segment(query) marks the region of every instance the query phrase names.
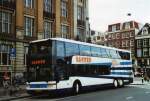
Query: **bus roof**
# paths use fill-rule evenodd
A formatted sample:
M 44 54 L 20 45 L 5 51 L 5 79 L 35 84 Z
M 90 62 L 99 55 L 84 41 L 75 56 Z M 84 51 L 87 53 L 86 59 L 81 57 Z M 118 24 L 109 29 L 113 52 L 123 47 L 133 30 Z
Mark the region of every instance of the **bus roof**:
M 109 49 L 111 49 L 121 51 L 132 53 L 128 50 L 120 49 L 113 47 L 104 46 L 95 44 L 89 43 L 78 41 L 68 39 L 62 38 L 46 38 L 48 39 L 44 39 L 32 41 L 30 43 L 42 42 L 43 41 L 54 40 L 66 42 L 79 44 L 91 46 L 104 48 Z

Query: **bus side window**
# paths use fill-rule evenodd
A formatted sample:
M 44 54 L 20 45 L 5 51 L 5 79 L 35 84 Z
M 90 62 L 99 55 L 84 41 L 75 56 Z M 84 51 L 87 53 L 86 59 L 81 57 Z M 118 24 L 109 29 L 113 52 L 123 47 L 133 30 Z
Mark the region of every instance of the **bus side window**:
M 90 46 L 83 45 L 79 45 L 80 49 L 80 55 L 83 56 L 91 56 L 91 51 Z
M 91 55 L 94 57 L 100 57 L 101 56 L 99 48 L 95 47 L 91 47 Z
M 130 60 L 130 53 L 124 52 L 119 51 L 119 56 L 120 54 L 121 59 Z
M 57 46 L 56 53 L 57 57 L 62 58 L 64 58 L 65 57 L 64 44 L 63 42 L 57 41 Z

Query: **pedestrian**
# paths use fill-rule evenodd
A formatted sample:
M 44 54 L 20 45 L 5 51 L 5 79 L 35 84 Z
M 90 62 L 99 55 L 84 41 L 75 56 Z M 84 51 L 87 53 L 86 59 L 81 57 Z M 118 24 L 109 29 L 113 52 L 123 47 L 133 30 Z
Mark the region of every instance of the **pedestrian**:
M 144 77 L 143 72 L 141 76 L 142 76 L 142 85 L 144 82 Z
M 9 77 L 7 72 L 5 72 L 3 78 L 3 86 L 4 88 L 8 88 L 10 84 L 10 77 Z
M 10 84 L 10 78 L 7 72 L 5 72 L 3 78 L 3 86 L 5 90 L 5 92 L 7 95 L 9 90 Z

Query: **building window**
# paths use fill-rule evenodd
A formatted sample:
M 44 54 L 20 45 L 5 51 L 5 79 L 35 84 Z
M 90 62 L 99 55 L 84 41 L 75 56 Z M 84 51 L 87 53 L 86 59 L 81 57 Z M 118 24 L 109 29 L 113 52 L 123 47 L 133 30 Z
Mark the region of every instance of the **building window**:
M 112 38 L 115 39 L 116 38 L 116 34 L 114 34 L 116 33 L 112 34 Z
M 143 56 L 146 57 L 148 56 L 148 50 L 149 49 L 145 48 L 143 50 Z
M 134 31 L 133 31 L 131 32 L 130 33 L 130 37 L 134 37 Z
M 11 14 L 6 12 L 1 12 L 0 10 L 0 33 L 11 33 L 12 19 L 12 15 Z
M 122 38 L 126 38 L 126 33 L 122 33 Z
M 134 40 L 132 40 L 134 39 L 130 40 L 130 46 L 134 46 Z
M 143 46 L 146 46 L 144 47 L 148 46 L 147 42 L 148 44 L 148 40 L 146 39 L 144 39 L 143 42 Z
M 137 46 L 138 48 L 142 46 L 142 41 L 141 40 L 137 40 Z
M 116 30 L 116 25 L 113 25 L 112 28 L 112 32 L 115 32 Z
M 108 36 L 109 41 L 110 40 L 111 40 L 112 35 L 110 33 Z
M 29 36 L 32 37 L 34 30 L 34 19 L 29 17 L 25 17 L 24 25 L 25 23 L 24 27 L 26 28 L 24 28 L 25 34 L 25 36 Z
M 78 20 L 83 20 L 83 7 L 79 6 L 78 7 L 77 14 L 78 12 L 77 17 Z
M 50 38 L 52 35 L 52 23 L 47 21 L 45 21 L 44 24 L 44 34 L 43 38 Z
M 126 47 L 130 47 L 129 44 L 130 46 L 130 41 L 128 40 L 126 40 Z
M 66 17 L 67 17 L 67 2 L 63 0 L 61 0 L 61 16 Z
M 126 32 L 125 35 L 126 38 L 129 38 L 130 34 L 129 32 Z
M 9 55 L 10 45 L 0 44 L 0 65 L 10 65 L 10 59 Z
M 137 57 L 141 57 L 142 56 L 142 52 L 141 49 L 137 49 Z
M 80 40 L 83 41 L 84 41 L 84 36 L 85 38 L 84 33 L 84 29 L 78 28 L 77 31 L 77 35 L 78 35 Z
M 126 47 L 126 41 L 122 41 L 122 47 Z
M 60 37 L 67 38 L 68 28 L 69 27 L 65 25 L 61 25 L 61 30 L 62 36 Z
M 116 38 L 119 39 L 120 37 L 120 33 L 116 33 Z
M 52 12 L 52 0 L 44 0 L 44 10 L 47 12 Z
M 143 36 L 144 35 L 148 35 L 148 32 L 147 27 L 144 27 L 142 31 Z
M 32 8 L 34 7 L 34 0 L 24 0 L 25 7 Z
M 125 23 L 125 29 L 130 29 L 130 22 L 126 22 L 128 23 Z

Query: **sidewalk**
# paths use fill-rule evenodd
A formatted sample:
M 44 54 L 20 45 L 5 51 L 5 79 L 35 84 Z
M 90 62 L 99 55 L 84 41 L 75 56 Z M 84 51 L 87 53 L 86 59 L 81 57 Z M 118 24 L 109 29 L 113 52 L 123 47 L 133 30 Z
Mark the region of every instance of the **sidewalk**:
M 150 85 L 150 81 L 148 82 L 143 80 L 143 84 L 142 82 L 142 78 L 140 77 L 135 77 L 133 83 L 130 84 L 133 85 L 146 85 L 144 84 L 149 85 Z
M 14 91 L 11 96 L 10 94 L 10 90 L 7 89 L 7 90 L 1 87 L 0 88 L 0 101 L 8 101 L 14 99 L 22 98 L 30 96 L 26 93 L 25 86 L 26 85 L 20 85 L 20 87 L 19 91 L 15 93 Z

